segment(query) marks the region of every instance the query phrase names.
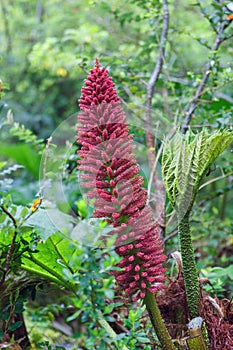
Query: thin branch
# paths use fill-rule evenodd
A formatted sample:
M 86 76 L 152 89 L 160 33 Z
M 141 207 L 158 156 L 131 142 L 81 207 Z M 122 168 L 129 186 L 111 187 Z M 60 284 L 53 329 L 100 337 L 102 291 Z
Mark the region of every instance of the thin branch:
M 172 222 L 174 219 L 176 214 L 176 210 L 174 208 L 173 211 L 167 216 L 168 218 L 166 226 L 169 226 Z
M 47 165 L 49 154 L 49 149 L 52 142 L 52 136 L 50 136 L 47 140 L 45 149 L 44 153 L 45 155 L 44 154 L 43 167 L 43 182 L 47 181 L 46 180 L 47 174 L 46 175 Z
M 157 61 L 152 74 L 147 84 L 146 103 L 145 123 L 146 131 L 146 143 L 148 151 L 148 161 L 150 170 L 152 174 L 150 179 L 150 183 L 148 189 L 150 194 L 151 190 L 152 179 L 154 183 L 157 199 L 155 202 L 155 212 L 159 223 L 162 229 L 164 227 L 164 221 L 165 223 L 164 214 L 164 189 L 163 184 L 159 178 L 155 170 L 155 167 L 158 161 L 159 156 L 155 157 L 154 133 L 152 131 L 152 120 L 151 116 L 152 112 L 152 100 L 154 92 L 155 85 L 160 75 L 163 66 L 168 32 L 169 18 L 169 13 L 167 0 L 162 0 L 163 14 L 163 22 L 159 45 L 159 49 Z M 162 150 L 161 148 L 160 154 Z M 149 201 L 149 195 L 148 198 Z
M 193 125 L 190 127 L 193 129 L 197 129 L 205 127 L 213 128 L 216 129 L 217 124 L 211 124 L 205 123 L 207 124 L 203 124 Z
M 149 179 L 147 192 L 148 196 L 148 202 L 150 201 L 151 189 L 154 176 L 158 162 L 163 150 L 163 145 L 162 143 L 158 151 L 151 170 L 150 179 Z M 173 136 L 176 131 L 176 128 L 172 128 L 167 137 L 168 140 L 170 140 Z
M 9 211 L 2 205 L 0 207 L 6 215 L 10 218 L 13 223 L 13 224 L 16 229 L 18 228 L 17 223 L 15 219 Z
M 165 48 L 167 39 L 169 19 L 169 14 L 167 0 L 163 0 L 163 24 L 162 31 L 160 39 L 159 48 L 159 52 L 156 64 L 153 72 L 151 76 L 147 85 L 146 106 L 146 118 L 147 140 L 147 146 L 149 153 L 149 163 L 151 170 L 154 162 L 154 150 L 152 151 L 153 145 L 154 147 L 153 140 L 153 135 L 151 131 L 152 129 L 151 113 L 152 107 L 152 99 L 156 82 L 157 82 L 163 66 L 165 52 Z
M 216 178 L 212 179 L 207 182 L 206 182 L 200 186 L 199 190 L 200 190 L 205 187 L 212 183 L 213 183 L 217 181 L 228 177 L 232 175 L 233 175 L 233 171 L 230 172 L 226 174 L 224 174 Z
M 7 253 L 6 259 L 5 266 L 4 268 L 1 268 L 2 272 L 2 275 L 0 281 L 0 286 L 2 286 L 4 284 L 6 276 L 10 268 L 11 260 L 13 253 L 15 243 L 18 232 L 18 228 L 17 223 L 15 219 L 12 215 L 3 205 L 0 206 L 3 211 L 11 220 L 12 221 L 15 228 L 15 229 L 11 243 L 9 249 Z
M 229 78 L 227 82 L 224 82 L 213 87 L 208 87 L 204 88 L 201 94 L 202 95 L 209 92 L 213 91 L 214 92 L 213 94 L 215 97 L 215 91 L 218 92 L 217 90 L 221 89 L 223 87 L 227 85 L 225 84 L 229 84 L 233 82 L 233 79 L 231 78 Z M 199 102 L 205 102 L 205 100 L 204 99 L 200 100 L 199 98 Z M 212 101 L 210 100 L 206 100 L 208 103 Z
M 158 162 L 163 150 L 163 144 L 162 144 L 159 149 L 156 155 L 156 158 L 154 162 L 153 167 L 150 174 L 150 178 L 148 184 L 148 188 L 147 192 L 148 196 L 148 201 L 147 199 L 148 203 L 150 200 L 152 184 L 154 178 L 155 170 L 157 166 Z
M 224 93 L 220 92 L 217 91 L 214 95 L 215 97 L 223 99 L 228 102 L 232 104 L 233 104 L 233 98 L 230 96 Z
M 163 0 L 163 26 L 160 40 L 159 49 L 159 53 L 157 61 L 153 72 L 151 76 L 147 85 L 147 98 L 146 103 L 147 109 L 147 113 L 151 112 L 152 99 L 155 85 L 158 79 L 162 69 L 163 65 L 164 57 L 165 53 L 165 49 L 167 38 L 168 31 L 169 17 L 168 7 L 167 0 Z
M 231 34 L 230 34 L 226 37 L 224 41 L 228 40 L 233 37 L 233 33 Z
M 182 133 L 186 133 L 193 114 L 198 104 L 199 97 L 202 95 L 205 86 L 212 70 L 212 62 L 215 57 L 220 45 L 227 39 L 223 37 L 224 31 L 229 25 L 229 23 L 223 22 L 222 22 L 219 30 L 217 34 L 216 35 L 215 41 L 212 48 L 212 54 L 208 62 L 206 67 L 200 84 L 197 89 L 193 98 L 189 105 L 187 107 L 186 117 L 185 118 L 181 129 Z
M 176 228 L 172 233 L 166 236 L 163 240 L 163 244 L 165 244 L 168 240 L 172 238 L 178 234 L 178 230 Z

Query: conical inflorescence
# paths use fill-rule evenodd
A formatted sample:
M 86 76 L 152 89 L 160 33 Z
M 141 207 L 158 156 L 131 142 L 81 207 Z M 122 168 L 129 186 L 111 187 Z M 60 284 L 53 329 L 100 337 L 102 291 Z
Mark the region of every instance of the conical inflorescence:
M 78 153 L 80 157 L 79 164 L 79 176 L 82 180 L 81 185 L 87 189 L 87 197 L 94 199 L 94 217 L 103 218 L 114 227 L 113 233 L 117 233 L 117 238 L 115 243 L 117 252 L 122 258 L 118 266 L 121 270 L 113 272 L 120 289 L 124 291 L 126 296 L 134 300 L 145 297 L 146 291 L 154 293 L 162 288 L 165 277 L 163 264 L 167 257 L 163 253 L 162 243 L 159 237 L 159 226 L 154 220 L 151 208 L 146 204 L 147 198 L 147 192 L 142 188 L 143 180 L 139 173 L 140 169 L 133 152 L 132 135 L 129 135 L 129 128 L 112 80 L 106 69 L 100 67 L 98 60 L 96 60 L 95 68 L 91 70 L 83 88 L 79 103 L 81 111 L 78 117 L 78 142 L 82 147 Z

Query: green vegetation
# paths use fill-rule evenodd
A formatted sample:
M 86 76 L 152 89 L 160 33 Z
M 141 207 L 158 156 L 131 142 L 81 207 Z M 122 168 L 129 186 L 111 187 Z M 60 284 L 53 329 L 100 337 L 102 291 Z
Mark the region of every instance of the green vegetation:
M 233 287 L 233 223 L 232 216 L 233 194 L 233 164 L 232 149 L 233 107 L 232 22 L 227 16 L 231 13 L 226 6 L 229 1 L 212 0 L 200 1 L 173 0 L 169 1 L 142 0 L 118 1 L 0 0 L 0 39 L 0 330 L 0 347 L 24 349 L 143 349 L 148 350 L 168 348 L 153 328 L 146 309 L 152 308 L 158 316 L 155 321 L 166 326 L 162 333 L 170 332 L 175 349 L 184 349 L 185 338 L 189 336 L 187 325 L 191 318 L 201 315 L 205 319 L 211 350 L 231 349 L 229 325 L 232 312 L 231 292 Z M 164 290 L 155 294 L 158 306 L 148 293 L 144 306 L 142 301 L 124 304 L 112 273 L 120 260 L 114 246 L 117 236 L 111 234 L 112 229 L 104 219 L 92 218 L 94 202 L 87 200 L 78 180 L 77 151 L 81 146 L 76 143 L 77 104 L 85 78 L 94 65 L 95 58 L 108 69 L 124 108 L 130 131 L 134 135 L 135 153 L 154 214 L 160 225 L 167 261 L 167 279 Z M 181 249 L 182 264 L 170 254 Z M 219 317 L 222 323 L 218 326 Z

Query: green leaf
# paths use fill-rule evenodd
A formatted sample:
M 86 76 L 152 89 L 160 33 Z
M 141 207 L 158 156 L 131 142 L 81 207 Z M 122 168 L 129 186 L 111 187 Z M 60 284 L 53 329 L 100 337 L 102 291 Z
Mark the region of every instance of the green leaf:
M 21 211 L 20 213 L 20 217 L 22 218 L 26 217 L 29 211 L 28 208 L 24 207 Z
M 12 324 L 8 327 L 8 330 L 13 331 L 14 331 L 19 328 L 22 324 L 22 321 L 18 321 Z
M 0 170 L 8 163 L 6 162 L 2 162 L 1 160 L 0 165 Z
M 69 322 L 74 320 L 79 317 L 80 313 L 81 315 L 82 310 L 77 310 L 75 313 L 68 317 L 67 316 L 66 322 Z
M 150 343 L 150 339 L 149 339 L 145 337 L 137 336 L 137 340 L 141 343 L 145 343 L 143 344 L 147 343 Z
M 38 232 L 40 236 L 43 240 L 45 240 L 50 236 L 56 232 L 58 231 L 62 231 L 66 230 L 69 232 L 73 229 L 72 222 L 73 218 L 69 215 L 65 214 L 59 210 L 55 208 L 53 209 L 43 209 L 41 208 L 36 212 L 27 220 L 27 224 L 32 226 L 37 229 Z
M 40 160 L 41 158 L 36 151 L 32 149 L 32 147 L 28 144 L 20 144 L 14 145 L 8 144 L 4 144 L 0 146 L 0 155 L 13 159 L 18 163 L 22 165 L 37 179 L 39 176 L 39 172 Z
M 25 270 L 43 277 L 48 279 L 60 285 L 64 286 L 68 289 L 73 291 L 78 288 L 74 283 L 67 280 L 63 272 L 64 266 L 68 268 L 72 273 L 77 272 L 71 270 L 69 266 L 70 259 L 75 252 L 75 247 L 71 245 L 69 240 L 58 233 L 51 236 L 47 239 L 45 243 L 38 244 L 37 248 L 37 252 L 24 252 L 22 259 L 22 265 L 21 267 Z
M 82 199 L 78 201 L 77 204 L 78 212 L 80 216 L 85 218 L 88 214 L 87 203 L 85 199 Z
M 164 147 L 162 159 L 162 170 L 164 183 L 169 199 L 173 206 L 176 206 L 178 213 L 182 214 L 190 212 L 195 198 L 200 186 L 200 183 L 203 177 L 219 155 L 226 149 L 233 140 L 233 133 L 227 130 L 215 132 L 211 136 L 205 129 L 199 133 L 195 135 L 190 131 L 184 135 L 179 132 L 178 131 L 171 140 L 164 143 Z
M 226 269 L 227 274 L 231 280 L 233 280 L 233 265 L 231 265 L 227 268 Z
M 114 290 L 110 289 L 106 289 L 105 288 L 104 293 L 106 297 L 107 298 L 111 300 L 112 298 L 113 300 L 114 294 Z
M 8 320 L 9 316 L 9 313 L 10 312 L 6 311 L 2 313 L 0 319 L 3 320 Z

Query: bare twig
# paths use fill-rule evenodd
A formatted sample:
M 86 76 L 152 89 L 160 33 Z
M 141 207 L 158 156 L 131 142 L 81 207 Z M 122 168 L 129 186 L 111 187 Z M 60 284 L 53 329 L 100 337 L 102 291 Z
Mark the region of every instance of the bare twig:
M 153 72 L 151 76 L 147 85 L 146 106 L 146 116 L 147 142 L 147 146 L 149 154 L 149 163 L 151 170 L 154 162 L 154 150 L 151 149 L 154 147 L 152 128 L 151 114 L 152 106 L 152 99 L 155 85 L 158 79 L 162 69 L 163 65 L 164 58 L 165 52 L 165 48 L 167 39 L 169 19 L 169 14 L 167 0 L 163 0 L 163 25 L 162 30 L 159 47 L 159 52 L 156 64 Z
M 212 183 L 217 181 L 228 177 L 232 175 L 233 175 L 233 171 L 230 172 L 226 174 L 224 174 L 216 178 L 212 179 L 207 182 L 206 182 L 200 186 L 199 190 L 200 190 L 205 187 Z
M 150 177 L 148 184 L 148 188 L 147 192 L 148 196 L 148 202 L 150 201 L 150 197 L 151 193 L 152 184 L 154 177 L 154 176 L 158 162 L 163 150 L 163 144 L 161 144 L 161 145 L 157 152 L 155 159 L 153 163 L 153 168 L 152 166 Z M 176 130 L 176 128 L 172 128 L 167 137 L 168 140 L 170 140 L 173 136 Z
M 165 244 L 168 240 L 172 238 L 178 234 L 178 230 L 176 228 L 174 231 L 163 239 L 163 244 Z
M 148 184 L 148 188 L 147 192 L 148 196 L 148 202 L 149 202 L 151 194 L 152 184 L 154 176 L 155 170 L 157 166 L 158 162 L 163 150 L 163 145 L 161 145 L 156 155 L 155 161 L 154 162 L 153 167 L 151 171 L 149 180 Z
M 220 46 L 227 38 L 223 35 L 225 30 L 229 25 L 230 24 L 224 21 L 221 24 L 220 28 L 216 35 L 215 41 L 212 48 L 212 53 L 210 58 L 207 64 L 201 81 L 198 87 L 192 100 L 188 106 L 187 107 L 186 117 L 185 118 L 181 129 L 182 133 L 186 133 L 187 130 L 193 114 L 198 104 L 199 97 L 202 95 L 204 89 L 208 79 L 212 70 L 212 62 L 215 58 L 218 50 Z
M 2 205 L 0 207 L 5 214 L 10 218 L 13 223 L 13 224 L 16 229 L 18 228 L 17 223 L 15 219 L 9 211 Z
M 159 46 L 159 51 L 157 61 L 152 74 L 147 84 L 146 103 L 145 123 L 146 129 L 146 141 L 148 152 L 148 157 L 149 167 L 152 174 L 150 179 L 149 190 L 149 194 L 150 196 L 152 180 L 153 180 L 155 186 L 155 190 L 157 199 L 155 203 L 155 209 L 156 215 L 158 219 L 158 223 L 163 227 L 165 222 L 164 215 L 164 197 L 165 197 L 163 184 L 158 177 L 155 167 L 158 161 L 159 156 L 155 157 L 155 153 L 154 136 L 152 130 L 152 121 L 151 117 L 152 109 L 152 101 L 155 85 L 159 77 L 162 70 L 163 65 L 168 31 L 169 17 L 168 5 L 167 0 L 162 0 L 163 10 L 163 23 Z M 158 155 L 160 155 L 162 150 L 161 148 Z
M 203 129 L 205 127 L 212 128 L 216 129 L 216 125 L 218 124 L 209 124 L 208 123 L 204 124 L 192 125 L 192 129 L 201 129 L 199 128 Z
M 217 91 L 214 95 L 215 97 L 223 99 L 228 102 L 232 104 L 233 104 L 233 98 L 230 96 L 219 91 Z
M 49 149 L 52 142 L 52 136 L 50 136 L 47 140 L 45 150 L 45 154 L 43 162 L 43 181 L 46 181 L 46 175 L 47 177 L 46 171 L 47 163 L 49 155 Z

